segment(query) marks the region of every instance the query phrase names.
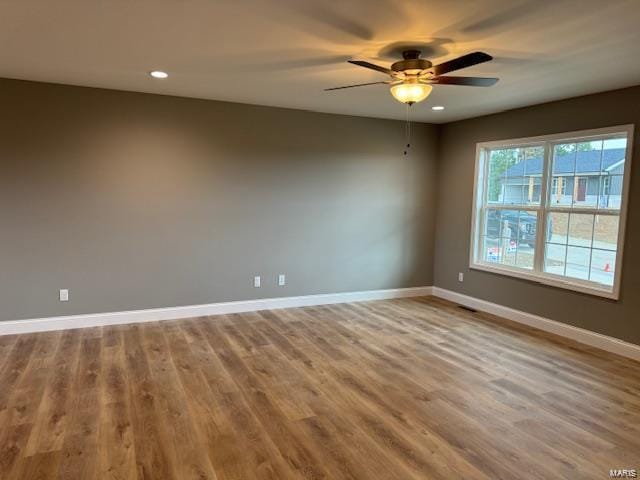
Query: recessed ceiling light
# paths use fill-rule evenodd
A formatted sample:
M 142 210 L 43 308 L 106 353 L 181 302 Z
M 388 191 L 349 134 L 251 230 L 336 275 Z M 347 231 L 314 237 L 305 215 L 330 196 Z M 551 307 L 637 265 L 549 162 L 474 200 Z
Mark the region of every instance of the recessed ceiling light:
M 432 110 L 437 111 L 445 110 L 444 109 L 445 107 L 443 106 L 432 106 Z
M 152 77 L 160 79 L 164 79 L 168 77 L 168 75 L 166 72 L 162 71 L 152 71 L 149 73 Z

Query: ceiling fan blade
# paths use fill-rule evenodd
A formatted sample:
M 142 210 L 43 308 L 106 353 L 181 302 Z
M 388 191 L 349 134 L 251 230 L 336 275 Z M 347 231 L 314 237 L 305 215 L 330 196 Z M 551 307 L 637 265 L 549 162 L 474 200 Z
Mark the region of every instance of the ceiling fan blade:
M 487 87 L 492 86 L 498 82 L 499 78 L 475 77 L 444 76 L 440 76 L 429 80 L 429 83 L 435 84 L 450 85 L 474 86 L 481 87 Z
M 474 52 L 469 54 L 468 54 L 432 67 L 432 70 L 435 76 L 437 76 L 468 67 L 489 61 L 494 58 L 483 52 Z
M 350 85 L 346 86 L 336 87 L 324 89 L 324 91 L 329 91 L 343 89 L 357 87 L 372 85 L 384 84 L 388 84 L 392 82 L 385 81 L 381 81 L 379 82 L 373 82 L 358 84 Z
M 370 69 L 383 73 L 390 75 L 394 75 L 394 72 L 388 68 L 373 64 L 369 62 L 364 61 L 352 60 L 348 60 L 349 63 L 353 64 Z

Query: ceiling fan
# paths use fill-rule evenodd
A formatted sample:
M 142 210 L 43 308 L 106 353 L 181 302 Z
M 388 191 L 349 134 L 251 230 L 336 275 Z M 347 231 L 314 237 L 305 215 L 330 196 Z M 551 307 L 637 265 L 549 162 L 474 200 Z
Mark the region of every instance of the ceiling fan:
M 433 89 L 432 85 L 452 85 L 486 87 L 494 85 L 499 79 L 495 78 L 451 76 L 443 76 L 448 73 L 492 60 L 491 56 L 483 52 L 474 52 L 448 61 L 438 65 L 434 65 L 428 60 L 420 58 L 421 50 L 405 50 L 402 54 L 404 59 L 394 63 L 388 68 L 364 61 L 350 60 L 348 62 L 356 65 L 374 70 L 388 75 L 392 78 L 386 81 L 372 82 L 324 89 L 328 91 L 364 86 L 382 84 L 391 85 L 390 90 L 394 98 L 403 103 L 411 105 L 426 99 Z

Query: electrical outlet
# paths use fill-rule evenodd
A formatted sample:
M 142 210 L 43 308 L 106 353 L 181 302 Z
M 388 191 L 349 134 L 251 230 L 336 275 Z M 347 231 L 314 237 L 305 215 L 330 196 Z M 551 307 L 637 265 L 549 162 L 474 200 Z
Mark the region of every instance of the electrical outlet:
M 284 274 L 279 274 L 278 277 L 278 285 L 280 286 L 284 286 L 286 283 L 286 278 Z
M 459 282 L 463 282 L 464 280 L 464 274 L 463 272 L 459 272 L 458 275 L 458 280 Z
M 60 289 L 59 292 L 59 301 L 61 302 L 65 302 L 69 301 L 69 290 L 67 289 Z
M 261 286 L 261 277 L 259 276 L 255 276 L 254 279 L 254 287 L 256 288 L 260 288 Z

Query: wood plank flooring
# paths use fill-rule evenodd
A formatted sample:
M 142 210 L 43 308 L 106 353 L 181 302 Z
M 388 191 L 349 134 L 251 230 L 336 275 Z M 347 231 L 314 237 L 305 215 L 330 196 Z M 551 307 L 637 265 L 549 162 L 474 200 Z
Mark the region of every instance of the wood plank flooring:
M 597 479 L 608 478 L 610 468 L 640 468 L 640 364 L 481 313 L 471 313 L 441 299 L 416 298 L 250 313 L 156 323 L 0 337 L 0 478 L 5 479 L 332 479 Z

